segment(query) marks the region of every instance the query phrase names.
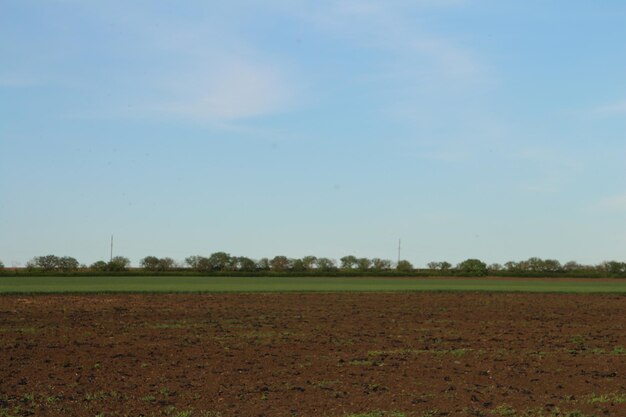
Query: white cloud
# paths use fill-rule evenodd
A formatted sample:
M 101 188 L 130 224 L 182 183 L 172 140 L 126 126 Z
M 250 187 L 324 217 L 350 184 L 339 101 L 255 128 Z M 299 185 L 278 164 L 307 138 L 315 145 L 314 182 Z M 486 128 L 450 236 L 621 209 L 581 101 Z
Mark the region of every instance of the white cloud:
M 603 210 L 616 211 L 626 211 L 626 192 L 625 194 L 610 196 L 603 199 L 599 201 L 596 207 Z
M 0 87 L 10 87 L 14 88 L 32 86 L 38 84 L 39 82 L 37 79 L 29 77 L 21 76 L 6 74 L 0 74 Z
M 101 25 L 101 30 L 110 31 L 112 46 L 106 52 L 136 50 L 137 56 L 122 57 L 135 65 L 128 71 L 114 69 L 112 73 L 100 74 L 105 83 L 95 83 L 92 72 L 71 77 L 71 82 L 97 99 L 93 108 L 75 109 L 74 114 L 89 113 L 119 117 L 172 117 L 219 124 L 279 113 L 315 99 L 316 91 L 323 91 L 326 86 L 321 84 L 309 89 L 310 82 L 323 82 L 305 68 L 298 66 L 297 57 L 249 37 L 241 29 L 247 19 L 253 18 L 256 5 L 220 6 L 204 19 L 188 19 L 175 16 L 165 19 L 157 8 L 147 7 L 145 3 L 125 3 L 120 14 L 120 4 L 100 4 L 89 9 L 95 25 Z M 371 48 L 395 56 L 383 64 L 367 65 L 357 74 L 345 72 L 341 74 L 347 82 L 360 82 L 380 96 L 377 102 L 382 112 L 395 107 L 400 114 L 405 106 L 408 114 L 432 105 L 431 96 L 450 96 L 456 100 L 465 85 L 473 85 L 488 78 L 487 71 L 475 54 L 457 41 L 426 32 L 416 26 L 409 16 L 422 8 L 457 7 L 463 0 L 429 0 L 384 2 L 348 0 L 324 0 L 314 5 L 303 1 L 269 0 L 262 8 L 291 19 L 325 37 L 331 36 L 349 48 Z M 445 99 L 440 105 L 449 108 Z M 142 61 L 147 55 L 149 64 Z M 370 75 L 372 82 L 364 81 Z
M 126 58 L 135 65 L 129 68 L 116 68 L 104 77 L 106 84 L 94 84 L 92 74 L 72 79 L 72 83 L 99 98 L 93 108 L 81 108 L 69 112 L 69 118 L 172 118 L 204 123 L 220 128 L 237 130 L 246 128 L 237 124 L 240 120 L 279 113 L 295 106 L 298 91 L 297 83 L 287 57 L 269 53 L 250 39 L 237 32 L 237 14 L 231 15 L 221 7 L 204 19 L 165 18 L 157 9 L 141 3 L 124 3 L 121 14 L 119 4 L 99 4 L 90 9 L 95 25 L 99 25 L 111 35 L 112 49 L 138 51 L 137 60 L 133 56 Z
M 393 53 L 396 57 L 397 68 L 401 68 L 404 76 L 411 74 L 415 77 L 423 77 L 425 67 L 429 67 L 440 80 L 452 77 L 470 83 L 488 79 L 487 69 L 470 49 L 457 41 L 425 30 L 420 25 L 416 25 L 411 16 L 429 8 L 438 7 L 458 7 L 466 2 L 461 0 L 434 1 L 430 0 L 385 2 L 346 0 L 335 0 L 322 3 L 316 3 L 314 7 L 307 7 L 306 3 L 298 2 L 291 2 L 287 5 L 278 2 L 287 13 L 315 27 L 321 32 L 333 35 L 357 47 L 381 49 Z M 395 75 L 400 75 L 399 71 L 394 71 Z
M 226 64 L 222 62 L 216 67 L 208 68 L 202 71 L 191 74 L 181 74 L 179 79 L 164 81 L 174 98 L 163 102 L 154 108 L 158 111 L 173 115 L 195 119 L 218 122 L 231 121 L 276 113 L 285 110 L 293 98 L 294 93 L 290 83 L 280 69 L 275 68 L 270 65 L 242 60 L 232 60 Z
M 626 100 L 622 100 L 624 101 L 620 101 L 603 105 L 596 108 L 592 110 L 592 114 L 596 116 L 600 116 L 605 117 L 611 116 L 626 115 Z

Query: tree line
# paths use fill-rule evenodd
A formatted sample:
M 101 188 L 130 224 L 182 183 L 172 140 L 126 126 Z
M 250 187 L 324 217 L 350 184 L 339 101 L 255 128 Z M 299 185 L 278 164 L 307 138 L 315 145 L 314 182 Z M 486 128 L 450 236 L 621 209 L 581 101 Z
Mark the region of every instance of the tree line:
M 482 276 L 491 275 L 498 276 L 549 276 L 553 275 L 574 276 L 608 276 L 613 277 L 626 276 L 626 262 L 608 261 L 595 265 L 585 265 L 572 261 L 562 264 L 557 260 L 532 257 L 527 260 L 488 264 L 478 259 L 468 259 L 455 265 L 445 261 L 429 262 L 426 268 L 416 268 L 406 259 L 395 263 L 388 259 L 357 257 L 349 254 L 337 260 L 309 255 L 302 258 L 291 258 L 281 255 L 256 260 L 242 256 L 233 256 L 225 252 L 216 252 L 208 256 L 195 255 L 187 257 L 182 264 L 169 257 L 147 256 L 141 259 L 139 268 L 131 268 L 129 259 L 122 256 L 113 257 L 109 262 L 98 261 L 90 265 L 80 264 L 74 257 L 49 255 L 35 257 L 26 264 L 26 271 L 32 273 L 122 273 L 128 272 L 165 273 L 233 274 L 243 273 L 265 275 L 279 274 L 284 275 L 310 274 L 315 275 L 351 275 L 381 273 L 423 276 L 439 275 Z M 5 269 L 4 265 L 0 261 L 0 269 Z

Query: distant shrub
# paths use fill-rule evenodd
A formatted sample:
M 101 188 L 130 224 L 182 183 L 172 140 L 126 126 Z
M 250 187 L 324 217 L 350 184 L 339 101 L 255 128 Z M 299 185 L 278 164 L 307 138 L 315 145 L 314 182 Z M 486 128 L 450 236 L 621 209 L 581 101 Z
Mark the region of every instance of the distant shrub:
M 458 274 L 468 276 L 484 276 L 488 274 L 487 264 L 477 259 L 468 259 L 460 263 L 456 267 Z
M 405 260 L 400 260 L 397 265 L 396 268 L 397 271 L 404 272 L 410 272 L 414 270 L 413 266 L 409 261 Z

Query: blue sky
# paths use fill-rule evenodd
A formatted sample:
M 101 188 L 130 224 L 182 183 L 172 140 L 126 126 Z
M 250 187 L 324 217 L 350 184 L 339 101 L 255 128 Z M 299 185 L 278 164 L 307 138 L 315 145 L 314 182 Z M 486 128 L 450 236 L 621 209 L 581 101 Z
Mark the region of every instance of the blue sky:
M 0 0 L 0 259 L 7 265 L 22 265 L 35 255 L 72 255 L 87 264 L 108 257 L 108 236 L 115 234 L 116 254 L 127 256 L 136 264 L 145 255 L 170 256 L 180 261 L 190 255 L 223 251 L 257 258 L 282 254 L 295 258 L 310 254 L 335 258 L 348 254 L 395 259 L 398 237 L 403 239 L 403 257 L 420 266 L 437 259 L 455 263 L 473 256 L 491 263 L 525 259 L 531 256 L 594 263 L 609 259 L 626 260 L 626 4 L 621 1 L 517 2 L 456 0 L 378 1 L 146 1 Z

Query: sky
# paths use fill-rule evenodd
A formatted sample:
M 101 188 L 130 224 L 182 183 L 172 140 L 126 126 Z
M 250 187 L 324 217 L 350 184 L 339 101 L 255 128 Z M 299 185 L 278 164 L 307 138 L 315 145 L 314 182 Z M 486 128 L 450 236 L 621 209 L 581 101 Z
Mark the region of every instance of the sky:
M 165 1 L 0 0 L 0 260 L 7 266 L 19 266 L 39 255 L 73 256 L 86 265 L 109 257 L 109 236 L 114 235 L 114 255 L 128 256 L 135 265 L 146 255 L 179 259 L 221 251 L 250 258 L 315 255 L 337 259 L 345 255 L 396 259 L 398 239 L 402 239 L 402 257 L 421 267 L 432 261 L 459 262 L 470 257 L 499 263 L 533 256 L 586 263 L 626 259 L 626 3 L 618 0 L 582 1 L 363 0 Z

